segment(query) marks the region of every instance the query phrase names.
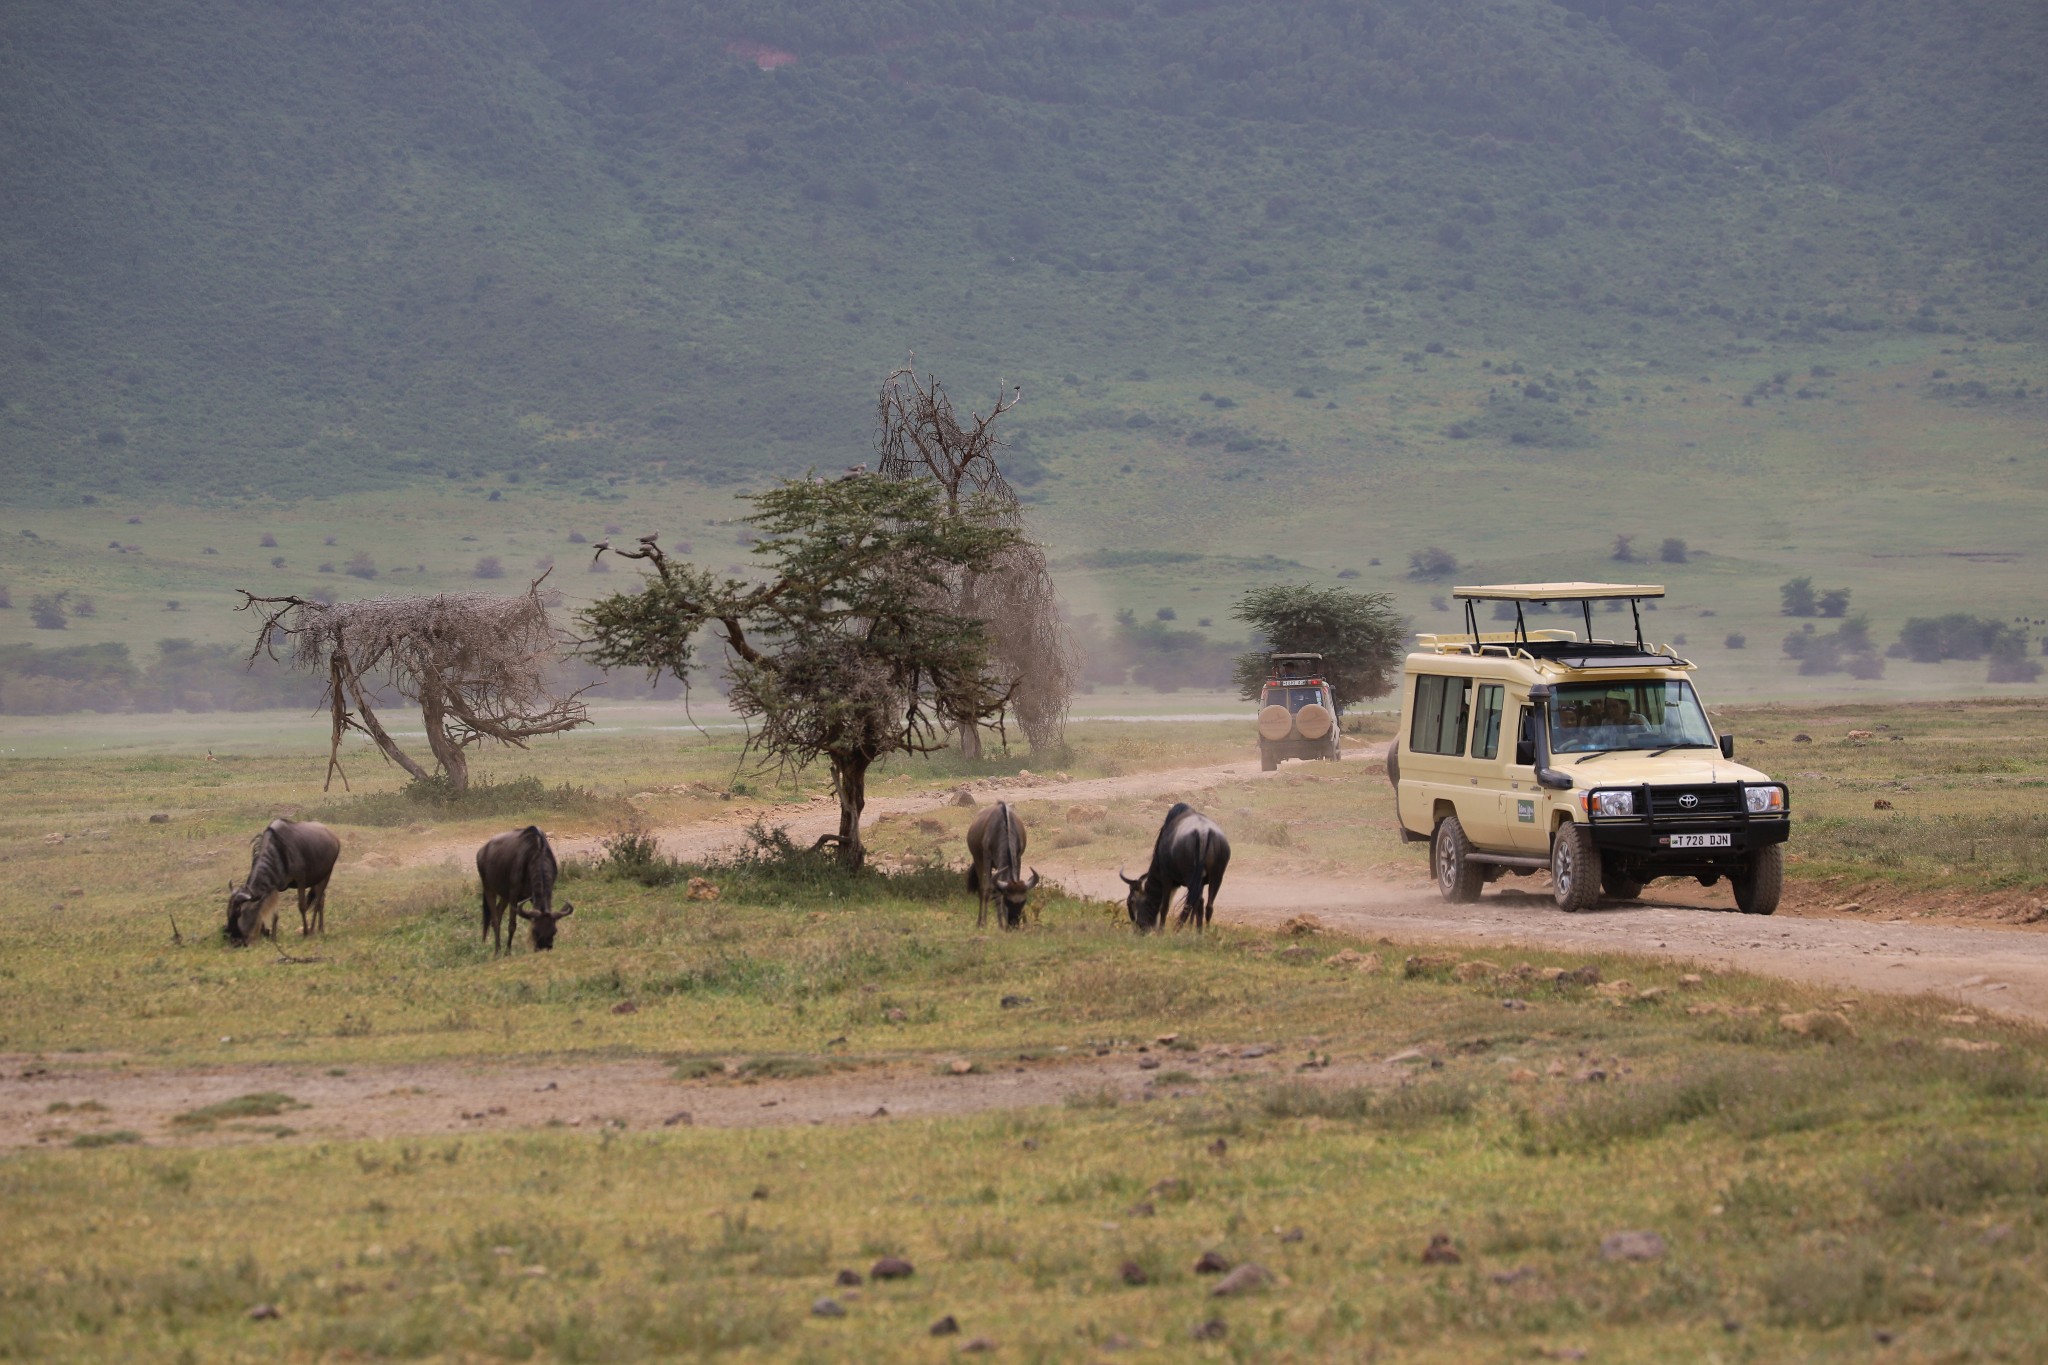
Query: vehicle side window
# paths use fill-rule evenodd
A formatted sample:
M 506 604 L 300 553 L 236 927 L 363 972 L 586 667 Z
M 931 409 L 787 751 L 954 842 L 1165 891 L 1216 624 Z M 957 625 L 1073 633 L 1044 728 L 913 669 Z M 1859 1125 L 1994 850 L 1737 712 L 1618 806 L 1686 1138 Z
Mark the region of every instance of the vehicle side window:
M 1533 707 L 1525 705 L 1520 708 L 1520 715 L 1517 736 L 1517 763 L 1521 762 L 1525 749 L 1533 762 L 1533 749 L 1535 734 L 1536 713 Z
M 1469 679 L 1418 674 L 1411 726 L 1410 747 L 1415 752 L 1455 756 L 1463 754 L 1471 683 Z
M 1496 684 L 1486 684 L 1479 688 L 1472 738 L 1471 753 L 1475 759 L 1492 759 L 1497 756 L 1504 705 L 1504 687 Z

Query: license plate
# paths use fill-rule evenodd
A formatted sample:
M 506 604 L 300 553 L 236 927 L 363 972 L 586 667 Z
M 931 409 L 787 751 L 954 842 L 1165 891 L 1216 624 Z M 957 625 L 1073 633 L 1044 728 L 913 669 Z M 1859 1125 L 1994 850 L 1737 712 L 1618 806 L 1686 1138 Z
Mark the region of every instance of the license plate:
M 1672 848 L 1722 848 L 1731 847 L 1732 837 L 1730 833 L 1701 833 L 1699 834 L 1676 834 L 1669 836 L 1668 846 Z

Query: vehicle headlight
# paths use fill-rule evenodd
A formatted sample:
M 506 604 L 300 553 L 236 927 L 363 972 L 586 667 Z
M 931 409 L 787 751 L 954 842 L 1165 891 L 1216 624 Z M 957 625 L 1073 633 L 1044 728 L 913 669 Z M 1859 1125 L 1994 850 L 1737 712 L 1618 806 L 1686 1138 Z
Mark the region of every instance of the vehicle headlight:
M 1754 786 L 1745 789 L 1747 811 L 1752 814 L 1765 814 L 1782 813 L 1785 808 L 1785 792 L 1781 786 Z
M 1631 790 L 1602 790 L 1591 794 L 1592 811 L 1596 816 L 1609 817 L 1631 816 L 1635 814 L 1635 793 Z

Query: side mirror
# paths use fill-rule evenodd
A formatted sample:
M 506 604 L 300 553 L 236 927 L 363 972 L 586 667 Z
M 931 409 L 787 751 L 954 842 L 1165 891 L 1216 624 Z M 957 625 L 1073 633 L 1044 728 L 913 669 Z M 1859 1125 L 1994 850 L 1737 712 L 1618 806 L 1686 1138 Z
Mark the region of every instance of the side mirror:
M 1517 742 L 1515 752 L 1515 762 L 1517 766 L 1533 766 L 1535 762 L 1535 746 L 1532 738 L 1522 738 Z
M 1719 746 L 1722 757 L 1732 760 L 1734 756 L 1734 736 L 1730 734 L 1725 734 L 1719 737 Z

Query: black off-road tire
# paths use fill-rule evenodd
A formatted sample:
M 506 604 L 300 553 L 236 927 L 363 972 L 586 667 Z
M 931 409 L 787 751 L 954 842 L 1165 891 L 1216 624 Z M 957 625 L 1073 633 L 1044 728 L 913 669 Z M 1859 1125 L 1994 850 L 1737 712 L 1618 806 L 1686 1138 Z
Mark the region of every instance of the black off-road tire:
M 1747 914 L 1772 915 L 1778 907 L 1782 892 L 1784 863 L 1782 844 L 1769 844 L 1756 849 L 1742 868 L 1730 877 L 1738 909 Z
M 1574 913 L 1593 909 L 1598 903 L 1601 892 L 1601 854 L 1594 842 L 1590 827 L 1580 822 L 1567 822 L 1558 829 L 1553 845 L 1551 864 L 1554 900 L 1561 910 Z
M 1630 900 L 1638 897 L 1646 885 L 1644 881 L 1616 867 L 1603 867 L 1601 881 L 1604 894 L 1613 899 Z
M 1469 903 L 1479 899 L 1485 879 L 1485 867 L 1471 861 L 1472 846 L 1455 815 L 1447 817 L 1437 826 L 1432 844 L 1432 864 L 1439 890 L 1445 901 L 1452 903 Z
M 1391 786 L 1398 792 L 1399 783 L 1398 742 L 1390 743 L 1385 762 L 1385 767 L 1387 778 Z

